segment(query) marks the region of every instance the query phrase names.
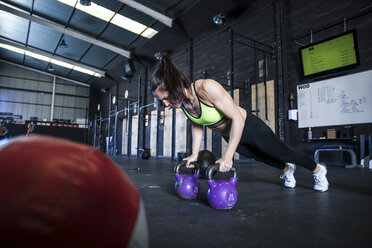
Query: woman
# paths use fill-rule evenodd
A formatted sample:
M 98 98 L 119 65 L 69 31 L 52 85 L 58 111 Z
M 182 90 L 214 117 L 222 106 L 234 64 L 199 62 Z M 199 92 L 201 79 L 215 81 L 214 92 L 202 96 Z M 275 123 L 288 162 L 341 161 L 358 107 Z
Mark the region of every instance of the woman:
M 228 92 L 217 82 L 211 79 L 198 80 L 193 83 L 188 80 L 178 69 L 173 63 L 167 54 L 162 54 L 159 64 L 153 74 L 151 82 L 152 93 L 165 107 L 176 108 L 182 108 L 187 117 L 191 120 L 193 136 L 192 155 L 186 158 L 187 162 L 187 167 L 191 168 L 190 162 L 196 161 L 201 145 L 203 133 L 203 125 L 207 126 L 213 130 L 219 132 L 228 143 L 228 148 L 220 159 L 215 162 L 220 164 L 219 171 L 224 172 L 231 170 L 233 157 L 235 151 L 244 156 L 260 161 L 284 171 L 281 177 L 284 181 L 284 187 L 294 188 L 297 184 L 294 175 L 296 164 L 312 171 L 314 176 L 314 190 L 324 192 L 328 190 L 327 169 L 324 165 L 318 164 L 308 157 L 302 151 L 296 150 L 288 146 L 279 139 L 266 124 L 257 117 L 246 111 L 235 103 Z
M 0 140 L 1 140 L 6 138 L 6 135 L 8 135 L 9 131 L 6 126 L 5 123 L 6 125 L 5 121 L 1 121 L 0 130 Z
M 28 125 L 28 127 L 27 131 L 26 136 L 31 136 L 35 135 L 35 124 L 32 122 L 31 121 Z

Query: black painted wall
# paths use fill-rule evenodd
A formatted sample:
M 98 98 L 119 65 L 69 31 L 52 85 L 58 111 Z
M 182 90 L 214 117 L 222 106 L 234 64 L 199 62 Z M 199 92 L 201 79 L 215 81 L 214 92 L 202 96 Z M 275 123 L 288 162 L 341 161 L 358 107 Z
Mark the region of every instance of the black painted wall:
M 300 75 L 300 68 L 298 50 L 301 44 L 306 45 L 310 43 L 310 31 L 313 30 L 313 42 L 338 34 L 344 31 L 344 18 L 346 18 L 346 29 L 349 30 L 356 28 L 357 32 L 360 60 L 360 66 L 349 70 L 343 74 L 351 74 L 372 69 L 372 38 L 371 34 L 372 26 L 372 15 L 371 2 L 366 0 L 350 1 L 343 0 L 337 1 L 303 1 L 305 0 L 297 1 L 286 1 L 284 10 L 285 14 L 286 55 L 288 82 L 285 91 L 287 97 L 291 92 L 296 93 L 296 86 L 305 82 L 311 82 L 315 80 L 302 81 Z M 287 135 L 289 141 L 291 145 L 301 146 L 301 140 L 307 136 L 307 129 L 299 129 L 296 122 L 287 121 L 288 130 Z M 342 126 L 313 127 L 313 137 L 317 137 L 326 136 L 327 129 L 334 128 L 340 133 Z M 359 134 L 368 133 L 372 133 L 372 124 L 361 124 L 359 125 L 352 125 L 355 129 L 355 134 L 359 139 Z M 297 39 L 304 35 L 308 36 Z
M 274 12 L 279 13 L 278 5 L 274 6 L 275 0 L 263 0 L 261 1 L 253 1 L 250 7 L 232 27 L 234 31 L 269 45 L 278 42 L 275 35 L 282 31 L 283 72 L 284 76 L 283 87 L 275 89 L 283 95 L 283 99 L 277 99 L 276 108 L 283 110 L 285 119 L 288 108 L 288 97 L 290 93 L 296 93 L 296 86 L 305 82 L 300 79 L 300 68 L 298 52 L 299 44 L 307 45 L 310 41 L 309 31 L 313 30 L 313 38 L 314 42 L 342 32 L 344 27 L 343 21 L 345 17 L 347 30 L 357 28 L 361 66 L 350 70 L 346 73 L 354 73 L 372 69 L 372 38 L 371 34 L 372 26 L 371 2 L 367 0 L 359 0 L 355 1 L 341 0 L 312 1 L 304 0 L 283 0 L 282 27 L 275 21 Z M 227 84 L 226 78 L 221 78 L 230 71 L 230 33 L 227 29 L 228 26 L 224 26 L 208 33 L 203 33 L 193 39 L 193 47 L 191 59 L 189 47 L 191 41 L 185 34 L 185 42 L 176 50 L 170 52 L 175 63 L 186 76 L 195 80 L 205 77 L 203 72 L 207 71 L 208 77 L 216 79 L 222 84 Z M 234 86 L 241 88 L 240 99 L 240 105 L 249 111 L 251 107 L 250 92 L 245 92 L 243 81 L 248 80 L 252 83 L 262 82 L 263 78 L 258 77 L 256 68 L 258 61 L 264 58 L 262 52 L 253 49 L 239 44 L 234 44 Z M 125 88 L 129 90 L 131 98 L 137 98 L 138 77 L 144 78 L 146 74 L 145 65 L 135 60 L 136 71 L 131 81 L 126 81 L 116 78 L 118 85 L 110 88 L 111 94 L 119 94 L 118 109 L 124 108 L 127 103 L 124 99 Z M 284 120 L 284 137 L 286 142 L 293 146 L 302 147 L 302 140 L 306 134 L 307 130 L 299 129 L 297 122 Z M 277 61 L 266 54 L 268 73 L 266 80 L 277 79 Z M 100 93 L 95 98 L 94 104 L 100 102 L 103 116 L 108 116 L 108 93 Z M 368 124 L 354 125 L 356 135 L 363 133 L 372 133 L 372 125 Z M 313 136 L 318 137 L 323 135 L 327 128 L 335 128 L 340 131 L 341 126 L 331 127 L 313 128 Z M 149 92 L 148 85 L 142 85 L 142 96 L 147 89 L 146 101 L 141 104 L 151 103 L 154 99 Z M 155 64 L 149 64 L 147 75 L 149 80 Z M 341 23 L 318 32 L 321 29 L 337 22 Z M 218 146 L 212 149 L 219 153 Z M 207 40 L 206 39 L 217 32 L 220 32 Z M 308 36 L 294 40 L 307 34 Z M 149 108 L 147 114 L 154 108 Z M 148 139 L 145 144 L 150 144 Z M 362 14 L 368 9 L 368 13 Z M 244 39 L 237 39 L 244 42 Z M 360 17 L 355 17 L 358 13 Z M 94 111 L 90 116 L 94 116 Z

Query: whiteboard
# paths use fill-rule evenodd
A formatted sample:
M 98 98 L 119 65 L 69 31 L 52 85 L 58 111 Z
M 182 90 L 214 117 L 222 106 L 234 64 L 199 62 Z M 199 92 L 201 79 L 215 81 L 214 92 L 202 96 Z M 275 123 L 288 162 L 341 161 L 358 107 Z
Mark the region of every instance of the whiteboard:
M 298 115 L 299 119 L 298 124 L 299 128 L 327 126 L 368 123 L 372 123 L 372 70 L 363 72 L 306 84 L 298 85 L 297 90 Z

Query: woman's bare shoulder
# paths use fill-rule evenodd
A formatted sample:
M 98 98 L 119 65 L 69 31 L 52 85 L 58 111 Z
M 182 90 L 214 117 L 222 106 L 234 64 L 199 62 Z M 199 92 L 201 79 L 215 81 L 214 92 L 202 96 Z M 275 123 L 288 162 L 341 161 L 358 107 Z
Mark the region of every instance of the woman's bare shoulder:
M 214 90 L 219 87 L 221 87 L 221 85 L 216 81 L 212 79 L 200 79 L 195 81 L 195 87 L 197 91 L 203 94 L 203 93 L 207 93 Z
M 195 81 L 195 88 L 200 99 L 206 103 L 213 106 L 213 102 L 217 99 L 221 99 L 219 98 L 224 95 L 225 91 L 221 84 L 216 81 L 212 79 L 202 79 Z

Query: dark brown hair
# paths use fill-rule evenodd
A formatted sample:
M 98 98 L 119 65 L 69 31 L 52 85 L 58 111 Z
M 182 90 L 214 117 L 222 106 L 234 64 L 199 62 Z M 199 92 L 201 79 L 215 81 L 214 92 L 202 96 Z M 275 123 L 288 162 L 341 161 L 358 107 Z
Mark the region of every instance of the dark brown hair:
M 160 86 L 164 86 L 169 93 L 169 98 L 178 101 L 182 101 L 189 102 L 189 100 L 185 94 L 184 89 L 191 91 L 191 83 L 183 74 L 174 64 L 170 58 L 168 54 L 163 52 L 159 61 L 159 63 L 153 73 L 151 81 L 151 91 L 153 92 Z

